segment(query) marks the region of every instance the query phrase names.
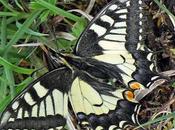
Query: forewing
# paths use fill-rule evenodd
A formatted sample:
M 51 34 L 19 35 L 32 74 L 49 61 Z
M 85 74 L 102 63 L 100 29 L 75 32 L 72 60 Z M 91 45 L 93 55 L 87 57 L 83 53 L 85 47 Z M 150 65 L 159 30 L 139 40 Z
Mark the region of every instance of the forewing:
M 91 77 L 86 73 L 81 71 L 82 72 L 79 71 L 76 78 L 74 80 L 72 84 L 71 88 L 69 92 L 69 98 L 74 111 L 80 124 L 81 128 L 89 128 L 95 130 L 101 129 L 105 130 L 114 129 L 123 129 L 127 127 L 129 126 L 127 125 L 136 125 L 138 122 L 137 116 L 138 112 L 141 107 L 140 105 L 134 102 L 129 102 L 123 95 L 126 90 L 124 89 L 118 89 L 114 88 L 110 85 L 99 82 L 93 78 Z
M 78 41 L 75 52 L 77 55 L 85 57 L 94 57 L 98 55 L 103 55 L 104 51 L 108 51 L 117 53 L 117 51 L 119 56 L 122 52 L 127 54 L 124 44 L 126 41 L 125 36 L 126 38 L 127 19 L 126 20 L 128 11 L 125 3 L 129 1 L 124 0 L 121 2 L 118 0 L 114 0 L 114 1 L 110 3 L 91 21 L 89 25 L 82 34 Z M 116 36 L 112 37 L 113 35 L 111 34 L 116 34 L 114 35 Z M 116 30 L 116 32 L 114 33 L 113 32 Z
M 7 130 L 14 129 L 12 130 L 23 129 L 33 129 L 37 130 L 54 129 L 61 129 L 65 126 L 66 122 L 66 117 L 68 113 L 68 105 L 67 107 L 68 98 L 67 94 L 71 83 L 72 74 L 69 70 L 64 68 L 61 68 L 47 73 L 30 84 L 20 95 L 15 98 L 9 106 L 8 105 L 6 109 L 4 112 L 1 117 L 0 124 L 0 129 L 3 130 Z
M 154 81 L 160 78 L 158 74 L 154 72 L 154 66 L 152 61 L 153 55 L 150 49 L 145 46 L 148 30 L 147 32 L 148 25 L 146 25 L 147 18 L 149 15 L 143 8 L 144 4 L 143 0 L 115 0 L 110 3 L 91 21 L 89 25 L 83 33 L 78 41 L 75 51 L 76 55 L 87 58 L 92 58 L 98 61 L 106 64 L 105 67 L 112 73 L 116 71 L 120 74 L 122 78 L 122 82 L 129 86 L 131 81 L 135 81 L 141 83 L 140 86 L 149 88 Z M 96 65 L 95 62 L 92 62 L 93 65 Z

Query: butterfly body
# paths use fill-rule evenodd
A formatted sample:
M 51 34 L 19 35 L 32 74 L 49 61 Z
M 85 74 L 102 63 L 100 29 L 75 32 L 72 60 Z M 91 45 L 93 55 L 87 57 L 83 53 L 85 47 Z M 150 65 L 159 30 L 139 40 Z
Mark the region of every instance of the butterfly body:
M 123 65 L 125 62 L 125 58 L 131 55 L 132 54 L 123 55 L 125 56 L 119 56 L 122 58 L 122 62 L 116 64 L 115 61 L 111 63 L 100 61 L 94 58 L 86 57 L 80 57 L 75 55 L 61 54 L 60 56 L 62 60 L 63 58 L 62 65 L 72 68 L 72 70 L 76 69 L 85 71 L 94 78 L 98 80 L 99 81 L 107 83 L 112 80 L 111 84 L 115 84 L 115 82 L 119 83 L 121 86 L 119 87 L 123 87 L 123 86 L 128 88 L 135 89 L 135 88 L 132 87 L 135 82 L 139 88 L 136 89 L 142 89 L 145 91 L 145 95 L 143 93 L 143 97 L 141 97 L 137 99 L 138 101 L 142 99 L 148 92 L 152 91 L 155 87 L 161 84 L 167 80 L 167 79 L 156 73 L 150 70 L 143 65 L 147 63 L 147 60 L 144 60 L 144 56 L 145 56 L 147 52 L 141 52 L 139 55 L 137 51 L 135 57 L 138 57 L 139 60 L 138 65 L 140 65 L 139 67 L 133 63 L 133 65 L 127 69 L 122 68 L 124 69 L 119 68 L 122 66 L 126 67 L 128 66 Z M 134 66 L 136 70 L 132 70 L 132 66 Z M 113 85 L 113 87 L 117 87 L 117 85 Z M 56 57 L 53 59 L 57 59 Z M 144 76 L 145 78 L 142 77 Z

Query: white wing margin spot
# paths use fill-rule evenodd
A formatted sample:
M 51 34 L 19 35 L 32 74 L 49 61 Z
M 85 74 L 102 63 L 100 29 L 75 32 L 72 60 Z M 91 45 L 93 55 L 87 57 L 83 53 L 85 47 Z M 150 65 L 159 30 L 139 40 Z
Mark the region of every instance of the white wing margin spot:
M 93 23 L 91 27 L 90 26 L 90 30 L 93 30 L 99 37 L 105 34 L 107 30 L 107 29 L 101 26 L 94 23 Z
M 48 92 L 48 88 L 47 90 L 44 86 L 42 86 L 39 81 L 38 83 L 36 83 L 33 87 L 37 93 L 40 98 L 44 97 L 47 93 Z
M 111 27 L 114 23 L 114 18 L 113 20 L 110 16 L 106 15 L 104 15 L 100 17 L 101 20 L 106 22 L 110 23 L 110 25 Z
M 28 104 L 32 106 L 33 105 L 36 103 L 32 98 L 30 93 L 28 92 L 24 94 L 24 99 Z

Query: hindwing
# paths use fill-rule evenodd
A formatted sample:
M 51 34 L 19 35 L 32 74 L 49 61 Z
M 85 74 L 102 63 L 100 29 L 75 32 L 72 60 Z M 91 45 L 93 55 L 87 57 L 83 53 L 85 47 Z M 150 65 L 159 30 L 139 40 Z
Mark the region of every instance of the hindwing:
M 124 95 L 126 91 L 128 90 L 124 89 L 115 88 L 111 85 L 100 82 L 91 77 L 88 73 L 82 71 L 78 71 L 77 75 L 72 84 L 71 88 L 69 92 L 69 98 L 79 123 L 80 123 L 81 128 L 89 128 L 95 130 L 99 130 L 103 129 L 104 130 L 121 129 L 121 130 L 126 128 L 130 125 L 134 125 L 139 124 L 138 113 L 141 108 L 141 105 L 140 105 L 135 101 L 132 102 L 127 100 Z

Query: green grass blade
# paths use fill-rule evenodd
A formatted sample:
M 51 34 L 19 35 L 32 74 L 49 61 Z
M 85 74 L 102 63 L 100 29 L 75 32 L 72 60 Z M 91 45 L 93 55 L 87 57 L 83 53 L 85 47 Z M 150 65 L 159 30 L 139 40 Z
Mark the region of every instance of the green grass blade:
M 154 2 L 158 5 L 160 9 L 164 11 L 169 15 L 175 20 L 175 16 L 167 9 L 165 5 L 161 4 L 158 0 L 154 0 Z
M 48 36 L 48 34 L 44 34 L 42 33 L 36 32 L 30 29 L 26 29 L 25 33 L 35 36 L 39 36 L 37 37 L 44 36 Z M 21 26 L 23 25 L 18 22 L 16 22 L 16 26 L 19 28 L 23 27 Z
M 6 33 L 7 28 L 6 24 L 7 20 L 6 17 L 4 17 L 2 18 L 1 27 L 1 36 L 0 34 L 1 38 L 1 43 L 2 47 L 4 47 L 6 43 L 6 37 L 7 33 L 6 35 L 7 31 Z
M 8 45 L 3 49 L 5 50 L 4 55 L 7 53 L 8 53 L 9 50 L 12 46 L 13 45 L 20 39 L 25 32 L 26 30 L 33 22 L 39 15 L 41 13 L 41 9 L 40 11 L 35 11 L 32 13 L 31 14 L 25 21 L 22 25 L 20 29 L 17 30 L 19 31 L 17 31 L 9 42 Z
M 12 70 L 19 73 L 24 74 L 30 74 L 35 70 L 31 69 L 28 69 L 16 66 L 12 64 L 6 60 L 4 58 L 0 57 L 0 64 L 7 67 Z
M 67 18 L 76 22 L 76 21 L 80 21 L 82 18 L 79 17 L 70 13 L 68 13 L 68 12 L 53 5 L 43 0 L 38 0 L 36 1 L 37 3 L 38 4 L 53 12 L 54 13 Z
M 153 120 L 151 120 L 146 123 L 142 124 L 136 128 L 134 129 L 137 129 L 143 127 L 144 128 L 146 126 L 159 122 L 165 120 L 169 118 L 173 118 L 175 116 L 175 112 L 173 112 L 164 116 L 162 116 Z
M 4 73 L 3 73 L 1 77 L 0 78 L 0 99 L 4 99 L 6 96 L 5 94 L 6 92 L 7 87 L 8 83 L 7 85 L 8 81 L 7 82 L 6 77 Z
M 12 8 L 7 2 L 7 0 L 0 0 L 0 3 L 2 3 L 4 7 L 11 11 L 11 12 L 16 13 L 17 11 Z
M 15 82 L 12 70 L 7 67 L 4 67 L 4 72 L 5 74 L 9 85 L 11 98 L 12 100 L 15 96 L 16 92 L 14 86 L 15 86 Z M 4 92 L 4 94 L 5 94 L 5 93 Z
M 15 89 L 16 90 L 16 94 L 19 94 L 25 87 L 26 89 L 26 86 L 34 79 L 32 77 L 28 77 L 28 78 L 23 81 L 23 82 L 18 85 L 17 86 Z M 7 96 L 5 96 L 7 97 L 2 100 L 0 100 L 0 112 L 2 112 L 7 105 L 11 100 L 11 96 L 9 95 Z
M 3 16 L 10 16 L 15 17 L 19 15 L 17 13 L 7 12 L 0 12 L 0 16 L 2 17 Z

